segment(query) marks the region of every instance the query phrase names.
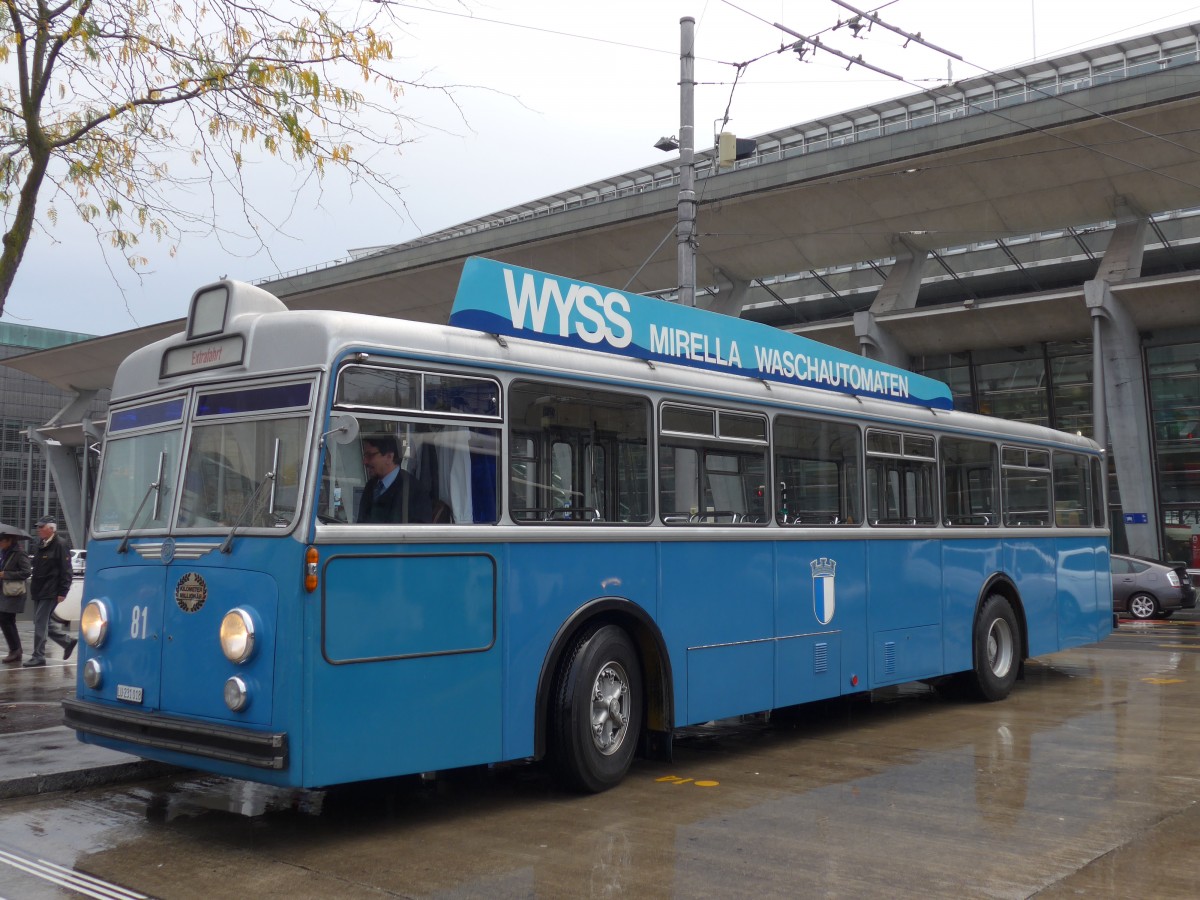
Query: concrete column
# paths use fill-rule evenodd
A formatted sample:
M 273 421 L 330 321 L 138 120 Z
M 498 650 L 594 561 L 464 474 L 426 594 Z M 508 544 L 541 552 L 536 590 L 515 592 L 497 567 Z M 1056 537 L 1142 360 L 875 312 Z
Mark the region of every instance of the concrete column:
M 734 317 L 739 317 L 744 306 L 751 285 L 750 281 L 741 279 L 717 268 L 715 272 L 731 283 L 731 290 L 727 291 L 723 290 L 710 300 L 707 308 L 711 311 Z
M 1145 237 L 1149 222 L 1148 216 L 1137 209 L 1125 197 L 1117 197 L 1113 204 L 1117 225 L 1094 278 L 1113 284 L 1140 276 L 1145 243 Z
M 859 340 L 861 354 L 868 358 L 906 369 L 911 366 L 911 358 L 905 348 L 879 324 L 872 310 L 854 312 L 853 321 L 855 333 Z
M 922 277 L 924 265 L 928 257 L 928 251 L 918 248 L 902 236 L 897 236 L 893 243 L 896 248 L 896 260 L 871 306 L 871 313 L 882 313 L 897 310 L 915 308 Z
M 1107 281 L 1093 280 L 1084 284 L 1086 303 L 1093 316 L 1099 318 L 1101 345 L 1093 349 L 1099 358 L 1096 370 L 1102 376 L 1110 444 L 1113 452 L 1123 511 L 1127 514 L 1145 514 L 1146 522 L 1129 523 L 1125 525 L 1131 554 L 1161 558 L 1160 526 L 1161 520 L 1150 436 L 1152 428 L 1144 373 L 1140 335 L 1130 316 L 1113 295 Z
M 915 308 L 928 252 L 915 246 L 901 235 L 897 235 L 894 240 L 896 260 L 879 290 L 869 311 L 859 311 L 854 314 L 855 333 L 859 340 L 862 355 L 892 365 L 908 369 L 911 364 L 911 358 L 907 351 L 878 321 L 877 314 Z
M 1140 334 L 1126 310 L 1112 293 L 1109 285 L 1140 276 L 1149 218 L 1123 196 L 1114 199 L 1114 215 L 1118 223 L 1094 278 L 1084 284 L 1085 300 L 1093 318 L 1093 414 L 1095 437 L 1100 444 L 1112 449 L 1124 514 L 1145 514 L 1146 522 L 1125 523 L 1129 549 L 1132 554 L 1162 558 L 1161 519 L 1151 436 L 1153 427 L 1144 372 Z
M 50 475 L 66 521 L 66 527 L 73 546 L 82 548 L 85 544 L 86 523 L 84 516 L 81 485 L 82 481 L 76 445 L 63 443 L 50 437 L 56 429 L 73 426 L 78 427 L 96 394 L 97 390 L 77 390 L 75 396 L 42 428 L 28 428 L 28 438 L 39 445 L 45 457 Z

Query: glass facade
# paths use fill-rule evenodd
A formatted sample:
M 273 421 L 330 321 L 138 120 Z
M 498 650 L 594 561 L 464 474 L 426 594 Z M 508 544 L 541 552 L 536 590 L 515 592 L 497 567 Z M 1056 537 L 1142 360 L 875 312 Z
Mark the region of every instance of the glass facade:
M 1089 437 L 1093 436 L 1091 341 L 1078 341 L 913 359 L 914 370 L 949 383 L 956 408 L 1045 425 Z M 1152 423 L 1151 447 L 1154 456 L 1162 517 L 1164 557 L 1200 567 L 1200 342 L 1146 348 L 1145 355 Z M 1109 515 L 1115 551 L 1127 550 L 1115 467 L 1109 458 Z
M 1047 366 L 1043 346 L 1028 348 L 1014 348 L 1004 351 L 981 354 L 974 367 L 978 411 L 984 414 L 1045 426 L 1050 425 L 1050 406 L 1047 388 Z
M 913 370 L 948 383 L 956 409 L 1041 425 L 1090 437 L 1093 433 L 1091 341 L 1048 343 L 1033 346 L 913 358 Z
M 1200 361 L 1200 342 L 1146 349 L 1146 360 L 1150 394 L 1153 441 L 1164 522 L 1165 551 L 1167 558 L 1183 560 L 1193 567 L 1200 566 Z
M 40 448 L 26 438 L 27 429 L 44 425 L 68 403 L 70 396 L 47 382 L 5 366 L 0 366 L 0 394 L 4 399 L 0 419 L 0 520 L 32 532 L 31 524 L 47 511 L 58 519 L 61 536 L 70 541 L 58 495 L 51 479 L 47 480 L 47 465 Z M 0 323 L 0 359 L 7 359 L 27 353 L 84 340 L 90 336 L 27 326 L 16 326 Z M 103 422 L 108 394 L 105 390 L 91 404 L 90 414 L 94 420 Z M 95 453 L 89 455 L 89 484 L 95 484 L 97 461 Z

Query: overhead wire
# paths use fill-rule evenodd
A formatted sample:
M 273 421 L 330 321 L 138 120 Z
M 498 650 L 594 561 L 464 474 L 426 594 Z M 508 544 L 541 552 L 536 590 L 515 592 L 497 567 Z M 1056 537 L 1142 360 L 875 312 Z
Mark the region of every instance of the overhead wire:
M 861 53 L 858 57 L 850 57 L 820 42 L 815 35 L 805 37 L 778 23 L 770 22 L 729 0 L 722 0 L 727 6 L 798 38 L 792 45 L 781 45 L 778 50 L 763 54 L 738 66 L 723 121 L 728 123 L 733 97 L 733 92 L 749 64 L 796 47 L 804 42 L 846 60 L 850 66 L 858 65 L 938 97 L 948 96 L 944 91 L 951 83 L 942 88 L 925 89 L 911 80 L 863 61 Z M 980 110 L 1017 126 L 1028 132 L 1040 133 L 1049 138 L 1147 173 L 1153 174 L 1192 188 L 1200 187 L 1193 182 L 1105 151 L 1093 145 L 1086 144 L 1053 132 L 1047 128 L 1020 122 L 996 110 Z M 903 36 L 905 40 L 905 48 L 912 40 L 948 57 L 959 61 L 993 77 L 1006 77 L 983 66 L 978 65 L 953 52 L 924 40 L 919 34 L 913 35 L 883 21 L 877 15 L 879 7 L 874 11 L 859 10 L 842 0 L 831 1 L 854 13 L 857 20 L 861 18 Z M 1148 131 L 1130 123 L 1030 85 L 1026 79 L 1025 86 L 1033 89 L 1047 98 L 1058 99 L 1066 105 L 1085 113 L 1127 128 L 1142 136 L 1194 154 L 1200 151 L 1160 134 Z M 839 18 L 838 24 L 815 34 L 819 35 L 846 25 Z M 700 195 L 697 199 L 698 207 L 709 178 L 702 180 Z M 696 237 L 713 236 L 711 232 L 698 232 Z M 841 179 L 833 179 L 825 183 L 833 183 Z M 804 53 L 797 52 L 803 61 Z M 967 98 L 962 94 L 964 104 Z M 856 37 L 860 29 L 855 29 Z
M 920 34 L 913 36 L 885 22 L 876 13 L 859 10 L 844 0 L 830 0 L 834 3 L 870 21 L 905 37 L 908 41 L 915 40 L 935 51 L 955 59 L 990 76 L 1004 78 L 1002 74 L 968 60 L 961 56 L 922 39 Z M 1052 94 L 1025 79 L 1024 86 L 1050 99 L 1056 99 L 1070 107 L 1104 119 L 1133 130 L 1146 136 L 1160 140 L 1191 153 L 1200 155 L 1200 150 L 1170 140 L 1107 114 L 1073 102 L 1060 94 Z M 904 83 L 913 84 L 906 79 Z
M 728 0 L 721 0 L 727 5 L 749 16 L 798 38 L 798 42 L 783 46 L 776 53 L 795 48 L 798 43 L 805 42 L 847 60 L 852 65 L 859 65 L 937 97 L 948 98 L 943 88 L 925 89 L 907 78 L 865 62 L 861 57 L 850 57 L 817 40 L 816 36 L 832 29 L 826 28 L 812 36 L 804 36 L 779 23 L 770 22 Z M 1103 151 L 1056 133 L 1045 127 L 1022 123 L 996 110 L 979 110 L 1029 131 L 1037 132 L 1082 150 L 1108 158 L 1139 170 L 1171 180 L 1189 187 L 1198 188 L 1197 184 L 1170 174 Z M 831 0 L 836 4 L 905 37 L 907 42 L 915 41 L 935 51 L 959 60 L 987 74 L 1000 78 L 1000 74 L 973 63 L 961 56 L 924 40 L 919 34 L 914 35 L 883 22 L 877 14 L 879 7 L 872 11 L 860 11 L 842 0 Z M 1078 110 L 1128 128 L 1142 135 L 1192 153 L 1200 151 L 1088 107 L 1070 101 L 1060 95 L 1038 91 Z
M 857 65 L 937 97 L 947 98 L 950 85 L 928 89 L 905 77 L 867 63 L 861 56 L 851 57 L 818 40 L 819 36 L 848 24 L 842 21 L 806 36 L 762 17 L 730 0 L 720 0 L 726 5 L 752 18 L 797 37 L 797 41 L 776 48 L 741 62 L 735 62 L 707 57 L 693 57 L 698 60 L 734 67 L 735 73 L 732 82 L 694 82 L 698 85 L 731 85 L 722 121 L 721 130 L 729 123 L 737 89 L 750 65 L 795 48 L 803 42 L 847 61 L 850 66 Z M 388 6 L 453 17 L 478 22 L 659 54 L 678 55 L 675 51 L 503 20 L 389 0 L 381 0 Z M 1193 188 L 1200 185 L 1055 133 L 1045 127 L 1022 123 L 996 110 L 979 110 L 1031 132 L 1040 133 L 1074 147 Z M 859 10 L 842 0 L 831 0 L 856 15 L 904 37 L 906 45 L 913 40 L 936 52 L 957 60 L 991 77 L 1005 76 L 925 40 L 918 34 L 912 35 L 884 21 L 877 13 L 899 1 L 891 0 L 869 11 Z M 1026 87 L 1077 110 L 1132 130 L 1144 137 L 1159 141 L 1190 153 L 1200 154 L 1199 150 L 1137 126 L 1026 82 Z M 670 236 L 670 231 L 634 276 L 657 254 Z M 702 203 L 708 180 L 707 176 L 701 183 L 696 202 Z

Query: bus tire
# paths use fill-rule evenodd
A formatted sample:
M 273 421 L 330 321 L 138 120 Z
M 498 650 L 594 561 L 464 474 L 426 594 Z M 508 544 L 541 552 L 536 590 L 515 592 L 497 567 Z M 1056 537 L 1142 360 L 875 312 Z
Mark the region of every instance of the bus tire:
M 641 667 L 635 646 L 626 632 L 614 624 L 586 630 L 576 641 L 560 666 L 554 690 L 550 733 L 552 760 L 562 780 L 573 789 L 595 793 L 609 789 L 620 782 L 630 767 L 640 736 L 644 698 Z
M 1018 676 L 1022 656 L 1021 639 L 1016 617 L 1010 602 L 1001 594 L 991 594 L 983 602 L 974 626 L 974 688 L 979 697 L 986 701 L 998 701 L 1008 696 Z

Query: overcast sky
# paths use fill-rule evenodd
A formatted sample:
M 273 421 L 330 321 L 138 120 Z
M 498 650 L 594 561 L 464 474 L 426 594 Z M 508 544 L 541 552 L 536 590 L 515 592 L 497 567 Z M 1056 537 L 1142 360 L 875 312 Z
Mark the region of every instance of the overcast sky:
M 971 4 L 957 0 L 897 0 L 877 9 L 883 20 L 960 56 L 948 71 L 947 57 L 877 27 L 862 40 L 829 28 L 853 15 L 829 0 L 610 0 L 596 4 L 564 0 L 441 0 L 395 4 L 407 27 L 396 35 L 397 67 L 411 75 L 425 70 L 430 83 L 472 85 L 454 92 L 462 114 L 436 92 L 410 91 L 405 108 L 427 126 L 400 156 L 374 160 L 403 187 L 407 209 L 393 210 L 362 188 L 352 191 L 338 174 L 327 176 L 322 197 L 296 183 L 292 173 L 268 162 L 257 167 L 251 179 L 260 205 L 277 208 L 282 230 L 269 238 L 270 254 L 251 255 L 249 241 L 189 238 L 174 258 L 150 237 L 141 247 L 151 263 L 140 277 L 130 272 L 117 254 L 104 254 L 90 231 L 64 216 L 34 236 L 4 310 L 3 321 L 96 334 L 111 333 L 180 317 L 194 288 L 223 276 L 252 281 L 345 257 L 351 249 L 397 243 L 514 205 L 665 159 L 652 143 L 678 132 L 680 17 L 696 19 L 696 145 L 729 110 L 729 131 L 752 135 L 957 79 L 1200 20 L 1200 3 L 1174 0 L 1083 6 L 1076 0 L 1018 0 Z M 826 53 L 803 63 L 792 53 L 773 52 L 794 40 L 772 24 L 780 23 L 907 79 L 902 83 L 845 63 Z M 734 90 L 735 64 L 750 61 Z M 230 197 L 228 215 L 234 228 L 240 225 Z

